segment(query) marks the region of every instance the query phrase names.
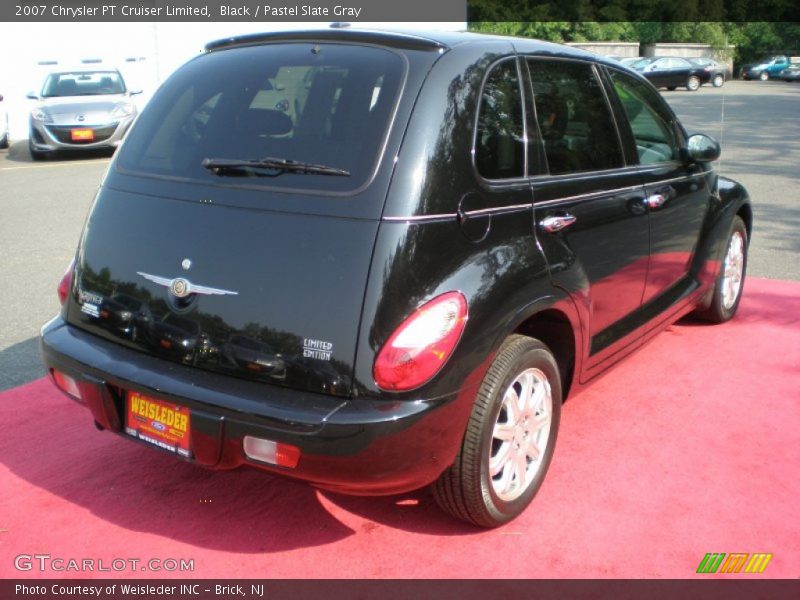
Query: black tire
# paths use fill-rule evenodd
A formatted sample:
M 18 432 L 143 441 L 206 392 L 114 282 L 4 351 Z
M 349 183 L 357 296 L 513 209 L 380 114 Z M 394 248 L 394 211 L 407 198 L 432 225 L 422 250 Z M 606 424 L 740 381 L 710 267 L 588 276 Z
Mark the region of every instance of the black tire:
M 688 78 L 686 82 L 686 86 L 687 90 L 692 91 L 696 91 L 700 88 L 701 84 L 699 77 L 693 75 Z
M 723 86 L 725 81 L 724 76 L 720 74 L 718 74 L 713 77 L 712 82 L 713 87 L 717 87 L 718 88 Z
M 553 455 L 558 429 L 562 399 L 562 390 L 559 370 L 553 355 L 541 341 L 526 336 L 512 335 L 504 343 L 487 373 L 478 391 L 460 450 L 453 465 L 449 467 L 432 486 L 434 497 L 441 508 L 457 518 L 482 527 L 497 527 L 514 519 L 528 506 L 542 484 Z M 531 471 L 525 475 L 532 478 L 513 491 L 519 494 L 512 499 L 501 499 L 490 476 L 489 466 L 492 455 L 499 455 L 506 443 L 512 448 L 518 439 L 526 440 L 531 432 L 519 430 L 526 424 L 535 422 L 527 420 L 514 430 L 514 439 L 504 443 L 493 436 L 501 414 L 509 421 L 511 416 L 506 410 L 504 400 L 507 391 L 527 374 L 542 375 L 533 388 L 547 390 L 545 383 L 549 383 L 551 403 L 549 430 L 533 434 L 529 443 L 533 443 L 535 435 L 539 435 L 538 443 L 544 444 L 538 461 L 531 461 L 526 451 L 524 456 Z M 517 475 L 511 475 L 510 482 L 519 481 Z M 546 413 L 537 411 L 533 417 Z
M 676 86 L 668 86 L 667 89 L 669 91 L 674 91 L 676 88 Z
M 749 242 L 745 222 L 737 215 L 733 220 L 732 227 L 727 239 L 720 269 L 714 288 L 710 305 L 706 308 L 697 312 L 698 316 L 713 323 L 722 323 L 731 319 L 736 313 L 741 299 L 746 277 L 746 271 Z M 740 237 L 743 245 L 742 250 L 743 255 L 741 267 L 741 277 L 734 302 L 725 302 L 725 286 L 726 272 L 729 262 L 729 256 L 735 235 Z

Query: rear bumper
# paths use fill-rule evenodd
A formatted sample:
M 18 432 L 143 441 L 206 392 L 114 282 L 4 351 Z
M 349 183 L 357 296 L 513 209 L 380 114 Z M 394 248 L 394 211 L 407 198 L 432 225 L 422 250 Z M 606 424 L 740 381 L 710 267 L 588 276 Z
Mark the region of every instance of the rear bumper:
M 67 324 L 60 316 L 43 326 L 40 342 L 43 361 L 50 374 L 54 368 L 77 380 L 84 403 L 98 425 L 152 449 L 165 452 L 125 434 L 125 390 L 131 390 L 188 407 L 191 411 L 191 461 L 214 469 L 230 469 L 245 464 L 310 482 L 319 487 L 352 494 L 373 495 L 400 493 L 417 489 L 434 481 L 453 461 L 461 441 L 475 390 L 468 390 L 433 400 L 400 401 L 369 399 L 344 399 L 237 379 L 163 361 L 107 341 Z M 301 457 L 296 468 L 288 469 L 248 460 L 243 451 L 243 439 L 246 435 L 272 440 L 300 447 Z

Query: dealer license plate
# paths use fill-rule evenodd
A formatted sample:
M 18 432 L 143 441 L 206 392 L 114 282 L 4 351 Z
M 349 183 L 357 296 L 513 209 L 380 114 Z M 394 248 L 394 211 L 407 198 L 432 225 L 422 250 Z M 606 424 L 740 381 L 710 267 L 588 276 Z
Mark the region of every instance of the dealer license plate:
M 191 435 L 191 425 L 190 412 L 188 408 L 152 398 L 135 392 L 129 392 L 127 396 L 126 427 L 126 433 L 141 440 L 185 457 L 191 457 L 190 443 Z
M 94 131 L 91 129 L 72 129 L 70 133 L 71 133 L 71 141 L 94 141 Z

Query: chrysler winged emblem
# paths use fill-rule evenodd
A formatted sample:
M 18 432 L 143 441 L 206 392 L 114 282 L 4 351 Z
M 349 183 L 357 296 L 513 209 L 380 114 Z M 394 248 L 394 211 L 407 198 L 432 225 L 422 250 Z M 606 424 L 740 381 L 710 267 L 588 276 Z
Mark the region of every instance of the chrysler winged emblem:
M 188 280 L 184 278 L 177 278 L 171 279 L 138 271 L 137 274 L 150 281 L 156 284 L 167 288 L 173 296 L 180 298 L 184 298 L 192 294 L 209 295 L 238 295 L 238 292 L 234 291 L 193 284 Z

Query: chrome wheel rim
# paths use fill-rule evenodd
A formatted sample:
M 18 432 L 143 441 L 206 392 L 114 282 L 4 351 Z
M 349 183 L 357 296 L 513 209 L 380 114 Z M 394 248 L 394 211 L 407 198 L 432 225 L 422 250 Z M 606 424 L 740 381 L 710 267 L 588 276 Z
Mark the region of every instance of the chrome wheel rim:
M 744 267 L 744 238 L 741 232 L 737 231 L 732 235 L 725 258 L 723 266 L 723 276 L 721 284 L 722 298 L 723 307 L 727 310 L 731 309 L 734 305 L 739 295 L 741 287 Z
M 694 90 L 698 88 L 699 88 L 699 80 L 695 78 L 691 78 L 690 77 L 688 86 L 690 90 Z
M 522 496 L 529 487 L 542 467 L 551 429 L 553 401 L 551 387 L 547 377 L 540 369 L 532 368 L 521 372 L 506 390 L 493 428 L 489 460 L 489 479 L 496 495 L 503 501 L 512 501 Z

